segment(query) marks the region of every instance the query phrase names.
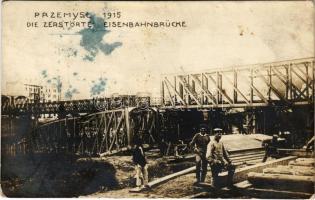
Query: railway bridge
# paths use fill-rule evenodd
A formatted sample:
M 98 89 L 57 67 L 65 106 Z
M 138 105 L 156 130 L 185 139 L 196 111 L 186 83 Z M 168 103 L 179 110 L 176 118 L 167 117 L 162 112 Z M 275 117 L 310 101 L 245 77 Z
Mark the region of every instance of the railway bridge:
M 165 74 L 161 76 L 161 100 L 159 104 L 153 105 L 149 97 L 129 96 L 43 103 L 28 103 L 27 98 L 2 96 L 2 123 L 7 119 L 8 124 L 2 125 L 2 136 L 8 136 L 12 129 L 12 121 L 26 121 L 27 126 L 22 127 L 20 136 L 14 138 L 14 144 L 22 144 L 18 149 L 31 152 L 63 152 L 93 155 L 106 155 L 130 148 L 134 137 L 139 136 L 143 137 L 145 143 L 155 145 L 164 140 L 174 142 L 179 139 L 183 140 L 191 138 L 200 123 L 206 123 L 211 128 L 220 127 L 227 133 L 235 132 L 244 133 L 256 132 L 269 134 L 280 131 L 287 131 L 296 132 L 297 136 L 306 137 L 306 130 L 312 129 L 314 121 L 314 58 L 300 59 L 269 63 L 213 69 L 196 72 L 176 74 Z M 45 115 L 52 116 L 58 116 L 58 119 L 45 123 L 40 123 L 38 119 Z M 12 143 L 4 144 L 4 151 L 12 151 Z

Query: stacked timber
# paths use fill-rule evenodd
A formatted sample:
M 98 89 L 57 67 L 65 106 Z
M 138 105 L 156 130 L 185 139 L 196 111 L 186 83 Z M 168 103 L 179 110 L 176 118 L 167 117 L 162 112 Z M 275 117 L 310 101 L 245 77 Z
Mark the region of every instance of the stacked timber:
M 315 167 L 301 166 L 290 165 L 288 166 L 281 166 L 281 165 L 274 168 L 267 168 L 263 170 L 263 173 L 266 174 L 284 174 L 288 175 L 305 176 L 314 176 L 315 172 Z
M 313 158 L 299 158 L 297 159 L 289 162 L 289 165 L 297 166 L 301 166 L 314 167 L 315 165 L 315 159 Z
M 290 164 L 285 166 L 281 165 L 274 168 L 267 168 L 263 170 L 263 173 L 250 172 L 248 175 L 248 181 L 252 186 L 255 190 L 259 190 L 267 192 L 273 192 L 279 194 L 279 193 L 288 195 L 288 197 L 293 196 L 310 196 L 314 193 L 315 173 L 315 162 L 314 158 L 299 158 L 288 163 Z
M 230 154 L 230 159 L 231 159 L 233 164 L 237 166 L 240 165 L 246 164 L 247 165 L 253 165 L 259 163 L 261 163 L 265 154 L 265 152 L 263 148 L 256 148 L 258 149 L 253 149 L 245 151 L 236 152 L 231 155 Z

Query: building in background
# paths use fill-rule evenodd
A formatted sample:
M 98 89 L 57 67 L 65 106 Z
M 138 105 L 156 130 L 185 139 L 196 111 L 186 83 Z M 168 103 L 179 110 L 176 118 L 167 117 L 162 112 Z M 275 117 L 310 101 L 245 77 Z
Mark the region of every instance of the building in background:
M 49 102 L 58 101 L 59 99 L 59 95 L 56 87 L 49 85 L 50 86 L 45 86 L 28 84 L 24 84 L 24 87 L 27 95 L 26 95 L 29 99 L 31 103 L 38 101 L 41 102 Z
M 30 103 L 39 102 L 43 103 L 44 102 L 51 102 L 60 100 L 60 95 L 56 87 L 52 85 L 44 85 L 46 86 L 35 84 L 24 84 L 20 82 L 9 82 L 6 84 L 6 88 L 5 95 L 14 96 L 24 96 L 28 99 Z

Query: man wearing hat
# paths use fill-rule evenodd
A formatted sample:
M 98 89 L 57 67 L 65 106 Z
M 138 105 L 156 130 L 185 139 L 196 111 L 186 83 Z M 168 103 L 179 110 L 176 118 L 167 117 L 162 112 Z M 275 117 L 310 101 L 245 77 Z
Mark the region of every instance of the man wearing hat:
M 233 177 L 235 170 L 235 166 L 233 166 L 229 157 L 228 153 L 225 148 L 223 143 L 220 140 L 222 136 L 222 132 L 219 132 L 215 134 L 214 141 L 210 143 L 209 144 L 207 148 L 206 158 L 209 160 L 210 168 L 211 166 L 212 178 L 212 185 L 213 187 L 217 187 L 219 186 L 218 175 L 221 171 L 225 169 L 228 170 L 227 186 L 233 186 Z
M 194 145 L 194 150 L 196 158 L 196 178 L 197 180 L 195 184 L 197 184 L 205 181 L 207 170 L 207 165 L 208 163 L 206 157 L 207 146 L 210 141 L 210 137 L 207 133 L 207 127 L 205 124 L 201 124 L 203 125 L 200 125 L 200 132 L 195 134 L 195 135 L 190 143 L 190 147 Z

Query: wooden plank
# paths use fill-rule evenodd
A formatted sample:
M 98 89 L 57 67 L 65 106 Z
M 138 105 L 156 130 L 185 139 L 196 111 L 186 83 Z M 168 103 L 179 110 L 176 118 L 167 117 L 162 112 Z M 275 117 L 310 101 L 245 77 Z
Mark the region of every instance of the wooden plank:
M 207 192 L 202 192 L 195 194 L 183 197 L 185 199 L 186 199 L 201 198 L 209 195 L 209 193 Z
M 153 181 L 148 184 L 151 187 L 153 187 L 160 184 L 172 179 L 173 179 L 179 176 L 194 172 L 196 168 L 195 166 L 193 167 L 191 167 L 187 169 L 174 173 L 161 178 L 157 179 Z
M 272 181 L 287 182 L 291 182 L 308 183 L 313 184 L 314 180 L 315 182 L 315 177 L 301 176 L 294 175 L 294 176 L 282 174 L 266 174 L 262 173 L 250 172 L 248 175 L 248 181 L 252 183 L 258 183 L 261 181 Z
M 266 162 L 265 163 L 261 163 L 253 166 L 247 167 L 241 168 L 243 169 L 238 169 L 236 170 L 234 175 L 233 182 L 239 182 L 243 181 L 247 179 L 247 173 L 251 171 L 260 172 L 265 168 L 268 167 L 276 166 L 280 164 L 287 164 L 290 160 L 295 159 L 296 159 L 296 156 L 290 156 L 284 158 Z M 151 188 L 161 184 L 178 177 L 195 171 L 195 166 L 166 176 L 155 180 L 148 183 L 149 187 Z M 226 179 L 227 177 L 227 172 L 222 172 L 224 173 L 220 173 L 220 178 L 222 179 Z M 140 189 L 139 192 L 143 191 L 144 190 Z M 232 151 L 235 152 L 240 152 L 238 151 Z
M 114 155 L 121 152 L 126 151 L 130 149 L 129 147 L 122 147 L 124 148 L 120 148 L 119 150 L 108 151 L 104 153 L 100 153 L 99 156 L 100 157 L 109 156 Z
M 256 157 L 245 159 L 236 160 L 232 160 L 232 162 L 234 165 L 238 165 L 246 163 L 253 163 L 257 164 L 258 163 L 262 163 L 263 158 L 262 156 L 260 157 Z
M 252 184 L 246 180 L 247 181 L 244 181 L 234 184 L 235 187 L 241 189 L 243 189 L 248 188 L 252 186 Z
M 314 158 L 314 152 L 310 151 L 306 151 L 306 149 L 277 149 L 278 152 L 283 155 L 283 154 L 286 155 L 292 155 L 301 157 L 310 158 Z
M 306 199 L 310 197 L 311 195 L 311 193 L 300 192 L 296 192 L 280 190 L 269 189 L 253 188 L 248 188 L 241 192 L 243 194 L 246 196 L 249 196 L 253 198 L 257 198 L 262 199 L 260 198 L 267 199 Z
M 236 157 L 231 157 L 229 158 L 233 161 L 244 160 L 248 160 L 259 157 L 259 158 L 262 157 L 260 158 L 264 157 L 265 153 L 263 151 L 262 153 L 249 155 Z
M 231 162 L 235 165 L 241 165 L 242 164 L 253 165 L 257 164 L 262 163 L 262 159 L 264 158 L 261 157 L 259 158 L 254 159 L 250 160 L 247 160 L 235 162 Z
M 315 159 L 313 158 L 297 158 L 296 161 L 299 162 L 304 162 L 315 163 Z
M 307 176 L 315 176 L 315 168 L 313 167 L 294 166 L 293 166 L 279 166 L 276 168 L 267 168 L 263 170 L 263 173 L 270 174 L 285 174 L 290 175 Z
M 265 153 L 265 151 L 252 151 L 250 152 L 238 153 L 232 154 L 229 156 L 230 158 L 239 157 L 250 155 L 254 155 L 262 153 Z
M 175 178 L 186 174 L 191 173 L 195 171 L 196 167 L 195 166 L 184 170 L 168 175 L 161 178 L 159 178 L 148 183 L 148 186 L 151 188 L 161 184 Z M 140 188 L 138 192 L 144 191 L 145 188 Z M 136 188 L 132 190 L 137 190 Z
M 297 176 L 293 175 L 277 174 L 265 174 L 261 173 L 251 172 L 249 173 L 248 174 L 248 181 L 256 188 L 274 188 L 276 185 L 278 189 L 279 189 L 302 192 L 313 192 L 314 190 L 314 185 L 315 177 L 309 176 Z
M 300 166 L 307 166 L 314 167 L 315 165 L 315 160 L 313 159 L 307 160 L 303 159 L 305 160 L 297 160 L 299 159 L 292 161 L 289 162 L 289 165 Z
M 288 164 L 288 162 L 297 158 L 296 156 L 290 156 L 283 158 L 269 161 L 242 168 L 236 169 L 235 172 L 233 179 L 234 184 L 235 183 L 247 180 L 247 174 L 250 172 L 262 172 L 263 170 L 264 169 L 268 167 L 274 167 L 280 165 L 284 165 Z M 226 182 L 228 172 L 224 172 L 222 173 L 220 173 L 220 177 L 222 180 L 222 181 Z

